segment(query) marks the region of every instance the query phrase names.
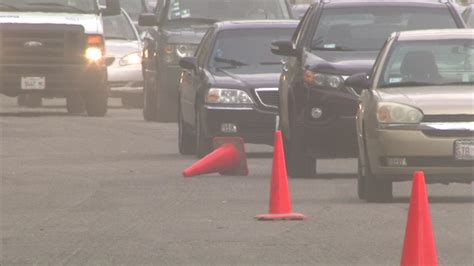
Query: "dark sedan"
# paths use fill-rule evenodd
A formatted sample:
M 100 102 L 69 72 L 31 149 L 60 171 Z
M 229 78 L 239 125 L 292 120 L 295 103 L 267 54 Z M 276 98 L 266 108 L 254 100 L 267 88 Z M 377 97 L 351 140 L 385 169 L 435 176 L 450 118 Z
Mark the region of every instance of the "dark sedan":
M 278 87 L 282 58 L 272 54 L 270 49 L 272 41 L 289 38 L 293 33 L 297 25 L 296 21 L 245 21 L 241 22 L 228 22 L 216 23 L 206 34 L 196 53 L 196 57 L 188 57 L 181 60 L 180 64 L 183 69 L 179 86 L 179 149 L 181 154 L 191 154 L 196 153 L 200 157 L 208 153 L 211 149 L 212 138 L 216 136 L 242 136 L 247 143 L 272 144 L 272 136 L 275 129 L 275 119 L 278 112 Z

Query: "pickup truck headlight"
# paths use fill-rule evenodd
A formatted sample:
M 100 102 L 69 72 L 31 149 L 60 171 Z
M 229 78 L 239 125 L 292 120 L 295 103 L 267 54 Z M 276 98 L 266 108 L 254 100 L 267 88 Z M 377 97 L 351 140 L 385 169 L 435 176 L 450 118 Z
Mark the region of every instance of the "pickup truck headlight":
M 318 73 L 312 72 L 314 71 L 307 70 L 304 74 L 304 82 L 310 86 L 324 87 L 328 87 L 333 89 L 337 89 L 341 87 L 344 83 L 344 81 L 342 77 L 337 75 L 334 75 Z
M 377 110 L 377 119 L 379 123 L 388 124 L 416 124 L 421 122 L 424 116 L 422 112 L 418 109 L 414 107 L 402 104 L 396 103 L 390 103 L 386 102 L 384 103 L 379 103 Z
M 120 59 L 119 64 L 121 66 L 134 65 L 141 64 L 141 53 L 139 52 L 135 52 L 125 56 Z
M 246 105 L 249 104 L 253 104 L 253 100 L 250 97 L 245 91 L 236 89 L 211 88 L 208 92 L 205 99 L 205 103 L 218 104 L 242 104 Z
M 167 64 L 168 63 L 178 63 L 181 58 L 194 56 L 197 47 L 196 45 L 188 44 L 167 44 L 164 48 L 165 57 L 164 58 Z
M 87 47 L 85 52 L 85 56 L 90 62 L 95 63 L 100 63 L 104 61 L 105 49 L 104 41 L 103 36 L 99 35 L 88 35 L 87 38 Z

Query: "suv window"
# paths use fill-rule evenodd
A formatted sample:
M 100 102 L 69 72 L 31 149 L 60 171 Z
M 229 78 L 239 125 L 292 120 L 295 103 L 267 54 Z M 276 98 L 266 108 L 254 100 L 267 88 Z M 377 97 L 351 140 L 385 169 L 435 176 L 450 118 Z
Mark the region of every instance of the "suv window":
M 168 14 L 167 15 L 168 20 L 172 20 L 185 18 L 212 19 L 216 20 L 251 19 L 289 19 L 291 15 L 290 14 L 285 0 L 229 0 L 225 1 L 211 0 L 171 0 Z
M 345 7 L 343 8 L 328 8 L 324 9 L 319 22 L 311 44 L 311 50 L 318 50 L 353 51 L 378 51 L 391 33 L 400 31 L 426 29 L 441 28 L 457 28 L 456 22 L 448 8 L 405 7 Z

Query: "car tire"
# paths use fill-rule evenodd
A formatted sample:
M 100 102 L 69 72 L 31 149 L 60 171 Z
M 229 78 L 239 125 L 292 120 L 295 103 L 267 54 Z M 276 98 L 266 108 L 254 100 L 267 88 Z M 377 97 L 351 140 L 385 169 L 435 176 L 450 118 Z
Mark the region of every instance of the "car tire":
M 31 108 L 38 108 L 42 107 L 42 95 L 37 93 L 32 93 L 30 94 L 26 94 L 25 97 L 25 101 L 24 103 L 26 107 Z
M 85 93 L 84 97 L 84 101 L 87 114 L 91 117 L 102 117 L 106 115 L 108 107 L 108 95 L 106 87 L 102 87 L 104 88 L 100 88 L 97 90 L 92 90 Z
M 205 137 L 203 133 L 204 130 L 202 126 L 202 120 L 201 113 L 200 111 L 196 111 L 196 147 L 195 151 L 198 158 L 202 158 L 208 154 L 212 151 L 212 145 L 211 140 Z
M 290 115 L 291 118 L 290 123 L 290 138 L 284 137 L 284 144 L 288 175 L 293 178 L 311 178 L 316 176 L 316 159 L 306 154 L 304 148 L 305 144 L 303 142 L 304 138 L 303 137 L 304 134 L 303 127 L 297 123 L 296 115 L 295 117 L 293 110 Z
M 184 124 L 183 116 L 180 108 L 179 110 L 178 125 L 179 135 L 178 146 L 180 154 L 185 155 L 191 155 L 195 154 L 196 150 L 196 141 L 195 143 L 196 138 L 189 130 Z
M 70 93 L 70 94 L 66 96 L 66 108 L 69 114 L 81 114 L 85 112 L 85 108 L 83 99 L 80 94 L 76 93 Z
M 148 77 L 145 73 L 144 82 L 143 104 L 143 116 L 145 121 L 153 122 L 157 122 L 157 94 L 156 87 L 153 87 Z
M 393 199 L 393 184 L 391 181 L 383 180 L 378 179 L 372 172 L 369 159 L 366 147 L 364 152 L 365 156 L 365 171 L 360 171 L 360 176 L 358 182 L 360 181 L 361 190 L 365 200 L 369 202 L 383 203 L 387 202 L 391 202 Z M 367 145 L 365 139 L 364 141 L 365 145 Z M 359 190 L 359 183 L 358 188 Z

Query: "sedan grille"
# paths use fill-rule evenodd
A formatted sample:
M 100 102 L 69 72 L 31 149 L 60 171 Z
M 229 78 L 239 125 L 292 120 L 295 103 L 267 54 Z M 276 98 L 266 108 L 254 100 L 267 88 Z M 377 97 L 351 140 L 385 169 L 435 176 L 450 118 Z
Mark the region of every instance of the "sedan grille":
M 255 93 L 260 103 L 264 106 L 270 108 L 278 108 L 279 106 L 279 97 L 278 88 L 257 88 L 259 89 L 255 89 Z

